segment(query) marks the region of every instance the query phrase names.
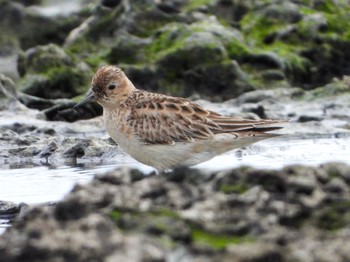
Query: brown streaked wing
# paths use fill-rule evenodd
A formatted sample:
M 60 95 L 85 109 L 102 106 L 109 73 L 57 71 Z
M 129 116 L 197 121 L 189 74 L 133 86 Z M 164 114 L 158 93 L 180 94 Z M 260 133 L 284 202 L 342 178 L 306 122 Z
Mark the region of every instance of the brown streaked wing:
M 144 92 L 142 96 L 138 95 L 135 99 L 134 103 L 136 104 L 132 109 L 129 119 L 127 121 L 134 131 L 144 143 L 155 144 L 170 144 L 176 142 L 188 142 L 194 139 L 208 139 L 219 133 L 238 133 L 241 131 L 263 132 L 278 129 L 280 127 L 273 127 L 269 126 L 277 121 L 269 120 L 250 120 L 226 117 L 214 112 L 209 111 L 198 105 L 190 101 L 183 98 L 170 97 L 163 95 Z
M 210 117 L 220 128 L 216 133 L 242 132 L 246 131 L 261 132 L 259 133 L 266 132 L 276 130 L 283 128 L 283 126 L 278 126 L 278 124 L 282 124 L 286 121 L 276 120 L 270 120 L 266 119 L 256 120 L 236 118 L 227 117 L 223 116 L 218 117 L 214 116 L 216 117 Z

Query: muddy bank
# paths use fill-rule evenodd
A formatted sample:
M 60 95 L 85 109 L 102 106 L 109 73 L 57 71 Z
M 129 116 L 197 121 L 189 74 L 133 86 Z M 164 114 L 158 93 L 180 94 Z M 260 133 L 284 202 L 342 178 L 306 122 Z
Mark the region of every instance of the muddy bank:
M 213 173 L 181 169 L 164 174 L 147 176 L 135 170 L 124 169 L 97 176 L 91 183 L 84 186 L 77 185 L 69 195 L 55 206 L 36 207 L 31 209 L 0 237 L 1 261 L 114 261 L 118 260 L 129 261 L 306 261 L 349 261 L 350 213 L 350 167 L 343 164 L 331 163 L 315 168 L 299 166 L 292 166 L 277 171 L 243 168 Z

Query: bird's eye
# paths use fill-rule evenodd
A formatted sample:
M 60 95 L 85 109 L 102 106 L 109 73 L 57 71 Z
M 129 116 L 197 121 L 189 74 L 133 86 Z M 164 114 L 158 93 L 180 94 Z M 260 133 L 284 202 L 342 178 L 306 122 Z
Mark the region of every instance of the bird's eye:
M 116 85 L 114 84 L 112 84 L 107 87 L 109 88 L 107 89 L 112 90 L 116 88 Z

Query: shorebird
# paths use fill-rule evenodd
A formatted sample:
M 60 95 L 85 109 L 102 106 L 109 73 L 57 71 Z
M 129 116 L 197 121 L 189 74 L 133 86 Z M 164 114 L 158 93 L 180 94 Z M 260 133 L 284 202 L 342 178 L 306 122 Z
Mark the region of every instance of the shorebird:
M 261 140 L 277 136 L 278 135 L 265 132 L 281 129 L 280 123 L 285 122 L 278 120 L 256 120 L 228 117 L 206 109 L 195 103 L 184 98 L 168 96 L 137 89 L 120 68 L 108 64 L 98 69 L 92 79 L 92 87 L 85 99 L 78 103 L 76 107 L 89 101 L 95 101 L 103 107 L 103 116 L 106 129 L 111 138 L 128 154 L 141 163 L 152 166 L 158 170 L 165 170 L 183 166 L 192 166 L 208 160 L 225 152 L 238 148 L 244 147 Z

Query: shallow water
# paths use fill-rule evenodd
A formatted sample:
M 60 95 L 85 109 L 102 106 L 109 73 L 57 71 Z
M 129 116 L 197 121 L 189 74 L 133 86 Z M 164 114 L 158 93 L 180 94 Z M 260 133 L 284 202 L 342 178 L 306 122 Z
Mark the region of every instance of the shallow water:
M 343 135 L 339 137 L 297 138 L 299 137 L 276 138 L 259 142 L 245 149 L 232 151 L 206 162 L 193 167 L 213 171 L 242 166 L 242 165 L 263 168 L 275 169 L 294 164 L 302 164 L 314 166 L 331 161 L 344 162 L 350 164 L 350 135 Z M 28 167 L 0 170 L 0 200 L 18 203 L 24 202 L 30 204 L 53 202 L 62 199 L 72 188 L 77 183 L 85 183 L 91 180 L 94 175 L 99 173 L 103 173 L 116 168 L 126 166 L 138 168 L 146 173 L 152 172 L 153 168 L 141 164 L 126 155 L 122 164 L 94 166 L 92 164 L 75 167 L 63 166 L 65 167 L 52 167 L 46 166 Z M 8 226 L 8 222 L 0 219 L 0 228 Z
M 232 151 L 208 161 L 198 165 L 192 168 L 197 168 L 211 170 L 219 170 L 236 167 L 244 165 L 253 167 L 274 169 L 294 164 L 317 165 L 326 162 L 334 161 L 350 163 L 350 135 L 339 137 L 297 138 L 278 138 L 262 141 L 244 149 Z M 125 156 L 123 163 L 109 165 L 95 166 L 91 163 L 74 167 L 65 166 L 61 167 L 44 166 L 15 168 L 16 169 L 6 169 L 0 170 L 0 200 L 12 201 L 18 203 L 23 202 L 31 204 L 55 201 L 60 199 L 71 190 L 74 184 L 79 183 L 85 183 L 91 180 L 94 174 L 107 172 L 116 168 L 125 166 L 134 167 L 139 169 L 146 173 L 151 173 L 154 169 L 137 162 L 130 157 Z
M 251 166 L 258 168 L 262 168 L 275 169 L 294 164 L 301 164 L 315 166 L 327 162 L 344 162 L 350 164 L 350 136 L 343 136 L 341 137 L 296 138 L 277 138 L 260 142 L 243 150 L 228 152 L 228 153 L 196 166 L 196 168 L 206 168 L 215 170 L 242 166 L 242 165 Z

